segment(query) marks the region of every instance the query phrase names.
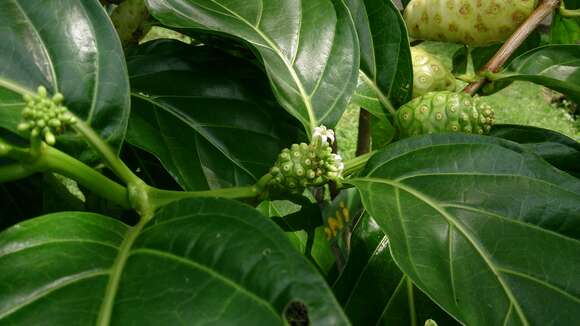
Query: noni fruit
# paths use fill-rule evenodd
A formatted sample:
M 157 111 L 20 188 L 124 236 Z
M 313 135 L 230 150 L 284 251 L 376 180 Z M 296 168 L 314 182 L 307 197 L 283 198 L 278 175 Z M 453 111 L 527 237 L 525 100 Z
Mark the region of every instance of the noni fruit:
M 441 132 L 460 132 L 478 134 L 488 134 L 494 122 L 494 112 L 489 104 L 483 102 L 477 97 L 472 98 L 471 96 L 465 93 L 455 93 L 447 91 L 441 92 L 432 92 L 417 98 L 402 106 L 398 111 L 396 117 L 396 123 L 399 128 L 401 138 L 417 135 Z
M 455 79 L 452 73 L 436 58 L 421 48 L 413 47 L 411 51 L 413 66 L 413 73 L 414 77 L 413 82 L 413 97 L 417 97 L 422 96 L 429 92 L 446 90 L 451 91 L 455 90 Z
M 62 134 L 67 126 L 70 126 L 76 123 L 76 119 L 63 104 L 64 97 L 61 93 L 57 93 L 49 97 L 46 87 L 39 86 L 36 95 L 31 95 L 27 94 L 23 96 L 26 105 L 22 112 L 22 122 L 17 126 L 18 130 L 30 132 L 31 137 L 40 137 L 46 141 L 49 145 L 54 145 L 56 140 L 55 136 Z
M 538 0 L 412 0 L 405 9 L 404 15 L 411 37 L 418 39 L 460 43 L 473 46 L 484 46 L 505 41 L 533 11 L 537 4 Z
M 272 178 L 268 187 L 276 192 L 286 192 L 296 194 L 301 194 L 307 186 L 320 186 L 325 184 L 330 181 L 340 181 L 344 167 L 341 156 L 332 153 L 332 149 L 329 141 L 334 141 L 334 132 L 322 126 L 315 129 L 313 135 L 313 139 L 310 144 L 304 143 L 294 144 L 289 148 L 283 149 L 274 165 L 270 170 Z

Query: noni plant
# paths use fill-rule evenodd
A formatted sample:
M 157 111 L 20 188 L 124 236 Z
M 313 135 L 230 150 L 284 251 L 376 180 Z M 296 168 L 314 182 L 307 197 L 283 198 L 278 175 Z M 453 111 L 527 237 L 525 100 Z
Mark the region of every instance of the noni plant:
M 0 0 L 0 325 L 576 325 L 580 319 L 580 146 L 575 139 L 580 91 L 579 1 L 570 0 L 411 1 L 363 0 Z M 535 104 L 556 122 L 564 111 L 567 123 L 566 136 L 551 124 L 525 125 Z M 506 107 L 523 118 L 506 120 Z

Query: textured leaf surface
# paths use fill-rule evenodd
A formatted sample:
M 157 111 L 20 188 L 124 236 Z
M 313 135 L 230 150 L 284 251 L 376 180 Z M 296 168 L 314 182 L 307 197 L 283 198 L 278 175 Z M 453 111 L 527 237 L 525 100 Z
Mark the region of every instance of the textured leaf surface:
M 161 41 L 146 44 L 132 54 L 128 60 L 131 77 L 133 107 L 128 134 L 129 142 L 157 156 L 179 184 L 185 189 L 196 190 L 252 184 L 268 171 L 280 151 L 294 141 L 285 131 L 285 123 L 292 118 L 279 107 L 272 95 L 264 74 L 250 63 L 204 47 L 191 47 L 177 41 Z
M 349 318 L 354 325 L 421 325 L 428 319 L 434 319 L 441 325 L 457 325 L 459 324 L 415 287 L 406 275 L 397 266 L 390 255 L 388 239 L 378 225 L 369 215 L 365 214 L 357 223 L 352 234 L 350 255 L 346 265 L 340 276 L 333 285 L 334 292 Z
M 290 302 L 303 302 L 306 306 L 311 323 L 317 325 L 343 325 L 348 323 L 325 281 L 308 262 L 295 251 L 278 227 L 251 208 L 235 202 L 215 199 L 196 199 L 174 203 L 161 210 L 149 223 L 131 228 L 113 219 L 89 213 L 57 213 L 25 222 L 0 233 L 0 323 L 4 325 L 57 325 L 88 324 L 109 325 L 126 325 L 130 324 L 147 325 L 206 324 L 272 325 L 283 324 L 283 311 Z
M 14 0 L 7 0 L 0 3 L 0 81 L 0 126 L 15 131 L 23 106 L 22 95 L 36 91 L 38 86 L 43 85 L 52 93 L 59 91 L 64 94 L 66 106 L 96 130 L 111 145 L 118 151 L 124 138 L 129 114 L 129 88 L 123 52 L 115 31 L 99 1 L 58 0 L 40 3 L 34 1 Z M 67 140 L 78 151 L 78 145 L 84 145 L 84 139 L 76 138 Z M 82 157 L 90 160 L 86 151 Z
M 302 122 L 308 134 L 320 123 L 332 127 L 338 122 L 356 86 L 359 60 L 358 45 L 353 23 L 348 10 L 341 0 L 332 1 L 328 0 L 226 0 L 146 0 L 153 15 L 166 25 L 182 28 L 200 28 L 219 32 L 235 36 L 253 45 L 261 57 L 278 100 L 286 110 Z
M 516 80 L 521 80 L 528 81 L 540 84 L 568 95 L 575 101 L 580 101 L 580 45 L 551 45 L 538 48 L 534 50 L 527 52 L 513 60 L 511 64 L 506 67 L 506 69 L 493 78 L 494 82 L 498 84 L 494 90 L 504 86 L 508 82 Z
M 394 260 L 414 283 L 459 320 L 468 325 L 525 325 L 574 324 L 580 316 L 580 181 L 558 170 L 517 144 L 489 137 L 441 134 L 410 139 L 391 145 L 371 159 L 361 177 L 352 181 L 361 193 L 365 207 L 389 237 Z

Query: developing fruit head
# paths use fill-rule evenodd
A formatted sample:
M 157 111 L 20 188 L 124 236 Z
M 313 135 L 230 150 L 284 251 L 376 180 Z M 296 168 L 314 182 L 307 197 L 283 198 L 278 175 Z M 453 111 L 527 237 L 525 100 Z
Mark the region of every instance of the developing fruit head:
M 62 105 L 64 97 L 61 93 L 56 93 L 50 98 L 45 87 L 41 86 L 37 88 L 37 95 L 23 95 L 26 105 L 22 112 L 22 121 L 18 126 L 18 130 L 23 131 L 29 131 L 32 138 L 41 137 L 50 145 L 54 145 L 56 141 L 56 135 L 62 134 L 66 127 L 70 126 L 76 123 L 76 118 L 70 113 L 66 107 Z

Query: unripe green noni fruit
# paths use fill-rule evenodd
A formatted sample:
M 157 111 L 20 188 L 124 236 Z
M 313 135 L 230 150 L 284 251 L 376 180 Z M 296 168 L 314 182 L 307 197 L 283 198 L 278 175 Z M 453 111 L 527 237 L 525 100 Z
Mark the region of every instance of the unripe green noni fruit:
M 45 87 L 40 86 L 37 91 L 37 95 L 24 95 L 23 98 L 26 104 L 25 108 L 22 111 L 22 121 L 17 128 L 21 131 L 29 131 L 32 137 L 42 137 L 49 145 L 54 145 L 56 141 L 55 136 L 63 133 L 66 127 L 76 123 L 76 119 L 62 103 L 64 99 L 62 93 L 57 93 L 50 97 Z
M 504 42 L 533 11 L 537 4 L 538 0 L 412 0 L 405 9 L 404 17 L 408 27 L 410 35 L 414 38 L 419 39 L 461 43 L 473 46 L 484 46 L 496 43 Z
M 494 112 L 490 105 L 483 102 L 477 97 L 472 97 L 465 93 L 455 93 L 447 91 L 440 92 L 432 92 L 417 98 L 402 106 L 398 111 L 396 117 L 396 123 L 399 128 L 401 138 L 403 138 L 415 135 L 428 134 L 440 132 L 460 132 L 476 134 L 488 134 L 494 122 Z
M 413 82 L 413 97 L 417 97 L 422 96 L 429 92 L 446 90 L 451 91 L 455 90 L 455 79 L 452 73 L 436 58 L 421 48 L 413 47 L 411 51 L 413 66 L 413 73 L 414 77 Z
M 332 153 L 332 149 L 328 140 L 334 140 L 334 133 L 324 127 L 317 127 L 314 133 L 313 140 L 310 144 L 304 143 L 294 144 L 289 148 L 283 149 L 274 165 L 270 170 L 272 178 L 268 186 L 276 192 L 286 192 L 294 194 L 301 194 L 307 186 L 320 186 L 325 184 L 330 181 L 339 181 L 342 176 L 342 170 L 345 168 L 340 156 Z

